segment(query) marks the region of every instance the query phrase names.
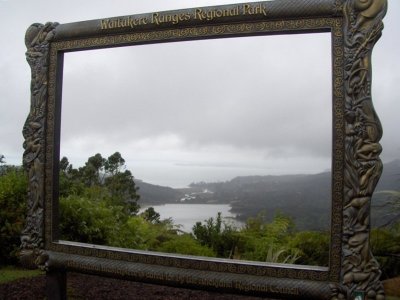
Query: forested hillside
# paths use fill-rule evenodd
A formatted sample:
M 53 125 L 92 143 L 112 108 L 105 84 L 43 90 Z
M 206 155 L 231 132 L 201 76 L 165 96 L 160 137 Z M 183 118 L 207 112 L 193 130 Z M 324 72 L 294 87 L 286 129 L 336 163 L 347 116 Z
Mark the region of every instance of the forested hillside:
M 327 230 L 330 226 L 331 196 L 331 175 L 329 171 L 317 174 L 308 175 L 302 174 L 297 175 L 265 176 L 250 176 L 236 177 L 231 180 L 223 182 L 207 182 L 191 183 L 189 188 L 183 189 L 176 189 L 148 184 L 141 181 L 135 181 L 138 187 L 142 205 L 151 205 L 180 202 L 189 203 L 207 203 L 230 204 L 233 212 L 237 214 L 239 219 L 244 220 L 263 212 L 266 221 L 271 221 L 277 210 L 293 218 L 299 230 Z M 390 198 L 390 194 L 385 191 L 400 191 L 400 159 L 384 165 L 384 170 L 373 197 L 372 221 L 374 225 L 383 225 L 387 220 L 386 216 L 390 213 L 390 208 L 386 204 Z
M 138 187 L 138 192 L 140 196 L 140 203 L 145 206 L 152 205 L 161 205 L 167 203 L 175 203 L 179 201 L 185 195 L 181 190 L 168 187 L 151 184 L 144 182 L 145 181 L 135 179 L 136 186 Z

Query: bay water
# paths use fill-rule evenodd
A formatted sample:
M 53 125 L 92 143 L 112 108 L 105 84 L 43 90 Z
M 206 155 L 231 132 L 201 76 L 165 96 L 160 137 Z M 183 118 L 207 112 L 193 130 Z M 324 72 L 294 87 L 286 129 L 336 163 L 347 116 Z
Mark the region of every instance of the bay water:
M 218 212 L 221 212 L 223 221 L 229 224 L 233 225 L 237 227 L 242 227 L 243 223 L 235 219 L 236 215 L 230 212 L 231 206 L 228 204 L 184 204 L 178 203 L 176 204 L 172 204 L 158 205 L 152 206 L 156 212 L 160 213 L 160 218 L 161 220 L 169 218 L 173 218 L 172 219 L 175 225 L 181 225 L 180 229 L 185 232 L 191 232 L 194 225 L 198 222 L 203 222 L 211 217 L 215 220 L 217 216 Z M 140 210 L 143 211 L 149 207 L 145 207 Z

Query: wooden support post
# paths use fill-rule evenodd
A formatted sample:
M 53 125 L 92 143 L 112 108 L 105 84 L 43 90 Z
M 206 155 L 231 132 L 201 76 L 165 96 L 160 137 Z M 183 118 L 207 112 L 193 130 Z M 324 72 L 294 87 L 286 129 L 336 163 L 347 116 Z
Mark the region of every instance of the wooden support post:
M 66 271 L 62 270 L 51 270 L 46 272 L 46 293 L 47 299 L 56 300 L 65 300 L 67 299 L 66 292 Z

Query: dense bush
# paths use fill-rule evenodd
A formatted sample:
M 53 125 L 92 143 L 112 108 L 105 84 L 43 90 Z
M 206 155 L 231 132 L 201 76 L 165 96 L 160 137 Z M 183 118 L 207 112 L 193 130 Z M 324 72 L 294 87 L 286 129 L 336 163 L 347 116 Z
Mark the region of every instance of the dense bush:
M 203 245 L 207 246 L 213 250 L 218 257 L 282 263 L 294 263 L 299 257 L 300 249 L 289 247 L 288 242 L 292 236 L 293 224 L 291 219 L 278 213 L 271 223 L 265 223 L 263 215 L 248 219 L 244 228 L 238 229 L 222 221 L 221 213 L 218 213 L 216 218 L 210 218 L 203 223 L 199 222 L 193 227 L 193 233 L 195 238 Z
M 382 279 L 390 278 L 394 277 L 399 276 L 400 272 L 400 222 L 395 224 L 390 227 L 373 229 L 371 233 L 371 244 L 372 250 L 379 263 L 381 267 L 382 273 Z
M 122 207 L 114 206 L 109 206 L 106 202 L 101 200 L 97 201 L 86 197 L 72 195 L 65 198 L 60 198 L 60 230 L 62 239 L 86 243 L 90 243 L 104 245 L 110 244 L 115 235 L 119 235 L 119 229 L 125 215 Z
M 200 256 L 204 256 L 211 257 L 215 256 L 214 251 L 208 247 L 200 244 L 199 242 L 194 239 L 192 235 L 188 234 L 181 235 L 177 235 L 173 238 L 169 240 L 164 242 L 157 250 L 164 252 L 172 253 L 176 253 Z
M 27 177 L 24 173 L 22 169 L 3 165 L 0 174 L 0 265 L 11 264 L 17 262 L 17 254 L 20 243 L 20 236 L 24 223 L 26 212 Z
M 102 198 L 95 200 L 93 198 L 78 196 L 71 196 L 60 199 L 61 218 L 60 227 L 62 234 L 62 239 L 80 242 L 143 250 L 157 251 L 204 256 L 216 256 L 210 248 L 203 246 L 189 234 L 178 234 L 178 231 L 170 220 L 162 220 L 156 219 L 146 220 L 147 214 L 137 216 L 127 215 L 122 206 L 115 206 L 107 204 L 107 199 Z
M 289 247 L 299 249 L 299 259 L 295 262 L 304 265 L 328 266 L 329 262 L 330 235 L 328 232 L 302 231 L 297 233 L 290 239 L 289 243 Z
M 125 169 L 125 161 L 118 152 L 105 159 L 99 154 L 90 157 L 83 167 L 75 169 L 64 156 L 60 162 L 60 231 L 62 239 L 80 242 L 144 250 L 173 252 L 202 255 L 213 255 L 212 251 L 186 235 L 181 235 L 171 220 L 160 220 L 160 216 L 153 208 L 149 208 L 140 215 L 137 214 L 139 207 L 137 203 L 139 197 L 131 172 Z
M 295 248 L 290 248 L 287 242 L 291 239 L 294 228 L 293 222 L 290 217 L 285 216 L 278 212 L 275 216 L 272 222 L 268 223 L 264 221 L 264 216 L 260 213 L 257 217 L 248 219 L 244 228 L 240 231 L 239 256 L 242 259 L 280 263 L 292 263 L 296 262 L 299 256 L 299 250 Z
M 221 257 L 232 258 L 238 241 L 237 229 L 222 221 L 221 213 L 218 213 L 216 218 L 210 218 L 204 222 L 206 223 L 202 225 L 202 222 L 197 222 L 193 227 L 193 233 L 197 241 L 202 245 L 206 246 L 210 248 L 215 252 L 216 256 Z

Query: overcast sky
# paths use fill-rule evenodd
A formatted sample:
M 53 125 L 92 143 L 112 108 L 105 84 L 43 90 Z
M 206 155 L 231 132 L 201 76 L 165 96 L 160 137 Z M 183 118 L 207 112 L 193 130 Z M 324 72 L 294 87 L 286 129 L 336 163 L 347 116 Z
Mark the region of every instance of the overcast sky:
M 193 181 L 227 180 L 239 175 L 257 175 L 319 172 L 330 168 L 331 130 L 331 110 L 329 34 L 278 36 L 174 43 L 72 53 L 67 54 L 65 58 L 61 155 L 66 155 L 75 166 L 83 164 L 87 157 L 99 152 L 105 157 L 119 150 L 135 177 L 153 183 L 174 186 L 184 186 Z M 0 60 L 0 97 L 1 101 L 0 154 L 5 155 L 7 163 L 20 164 L 23 151 L 21 131 L 29 108 L 29 92 L 30 70 L 25 58 L 24 34 L 30 23 L 52 21 L 61 23 L 166 10 L 232 3 L 241 1 L 170 1 L 162 0 L 140 1 L 55 1 L 0 0 L 0 33 L 3 38 Z M 400 22 L 400 2 L 391 0 L 382 38 L 373 51 L 373 100 L 384 129 L 382 160 L 387 161 L 399 158 L 400 140 L 397 133 L 400 89 L 400 61 L 398 57 Z M 283 84 L 290 81 L 290 89 Z

